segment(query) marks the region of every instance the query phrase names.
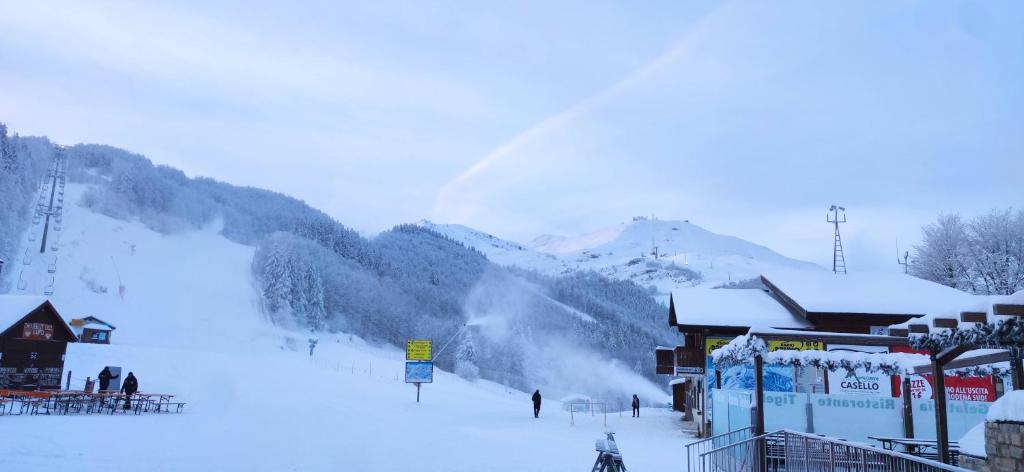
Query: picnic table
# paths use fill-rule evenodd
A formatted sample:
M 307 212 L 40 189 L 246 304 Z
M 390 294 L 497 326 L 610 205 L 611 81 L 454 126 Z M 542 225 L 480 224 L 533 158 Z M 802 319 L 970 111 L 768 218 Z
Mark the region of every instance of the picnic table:
M 876 436 L 869 436 L 869 438 L 878 441 L 885 450 L 894 450 L 898 446 L 902 446 L 906 453 L 920 457 L 937 460 L 938 456 L 938 449 L 936 440 L 913 438 Z M 955 441 L 950 441 L 949 446 L 951 462 L 956 465 L 958 461 L 959 451 L 959 444 Z
M 52 410 L 59 414 L 80 413 L 107 412 L 112 415 L 117 412 L 130 410 L 137 414 L 144 412 L 170 412 L 172 405 L 180 414 L 185 402 L 174 402 L 174 394 L 151 392 L 137 392 L 130 396 L 119 391 L 105 390 L 94 393 L 81 390 L 62 390 L 28 391 L 8 389 L 0 389 L 0 415 L 15 413 L 15 402 L 19 405 L 17 414 L 39 414 L 43 412 L 50 415 Z M 128 404 L 129 408 L 118 408 Z

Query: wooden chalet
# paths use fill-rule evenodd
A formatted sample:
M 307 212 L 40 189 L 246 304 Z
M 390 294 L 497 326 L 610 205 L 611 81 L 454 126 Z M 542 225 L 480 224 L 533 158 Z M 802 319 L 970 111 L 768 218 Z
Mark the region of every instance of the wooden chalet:
M 976 296 L 942 285 L 900 273 L 888 273 L 870 272 L 851 274 L 835 274 L 823 271 L 781 271 L 776 273 L 763 274 L 760 279 L 769 294 L 789 311 L 813 324 L 815 331 L 841 332 L 855 334 L 886 334 L 888 326 L 901 323 L 932 313 L 942 312 L 952 306 L 963 306 L 977 301 Z
M 92 316 L 88 316 L 80 319 L 74 319 L 70 322 L 70 326 L 77 336 L 79 341 L 83 343 L 106 344 L 110 344 L 111 332 L 117 328 L 104 321 Z
M 708 431 L 705 415 L 708 389 L 718 387 L 722 379 L 716 379 L 709 353 L 738 336 L 747 333 L 751 327 L 780 329 L 798 332 L 825 332 L 859 334 L 887 334 L 889 327 L 953 306 L 962 306 L 976 300 L 975 296 L 947 287 L 898 273 L 835 274 L 824 271 L 784 271 L 760 276 L 764 289 L 692 289 L 678 291 L 669 296 L 668 325 L 683 334 L 682 346 L 656 348 L 656 373 L 677 377 L 672 382 L 674 408 L 685 411 L 684 419 L 696 421 L 702 434 Z M 829 391 L 827 373 L 810 370 L 799 372 L 794 369 L 792 387 L 798 391 Z M 771 349 L 826 349 L 821 342 L 802 343 L 774 340 Z
M 65 355 L 68 342 L 77 342 L 77 337 L 49 300 L 40 297 L 0 295 L 0 363 L 0 388 L 24 389 L 28 390 L 45 389 L 59 389 L 61 385 Z

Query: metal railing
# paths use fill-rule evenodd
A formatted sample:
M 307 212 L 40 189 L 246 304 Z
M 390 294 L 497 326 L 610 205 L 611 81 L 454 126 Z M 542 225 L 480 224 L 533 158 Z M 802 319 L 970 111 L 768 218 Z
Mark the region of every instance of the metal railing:
M 703 453 L 749 439 L 754 436 L 754 428 L 751 426 L 721 434 L 712 436 L 686 445 L 685 450 L 686 467 L 687 472 L 694 472 L 700 470 L 700 457 Z
M 906 454 L 865 445 L 788 430 L 781 430 L 740 441 L 704 452 L 698 455 L 699 471 L 706 472 L 756 471 L 761 472 L 931 472 L 966 472 L 966 469 Z

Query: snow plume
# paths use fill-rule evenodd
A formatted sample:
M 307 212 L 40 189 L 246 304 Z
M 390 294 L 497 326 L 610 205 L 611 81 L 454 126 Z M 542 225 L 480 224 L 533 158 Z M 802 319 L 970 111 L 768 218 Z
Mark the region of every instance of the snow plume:
M 639 373 L 637 368 L 610 357 L 616 347 L 613 343 L 602 345 L 598 336 L 597 343 L 589 342 L 591 333 L 604 332 L 602 325 L 595 326 L 593 319 L 581 317 L 579 313 L 545 294 L 544 289 L 502 270 L 491 270 L 484 274 L 470 292 L 464 307 L 470 337 L 477 340 L 481 346 L 476 353 L 477 361 L 487 376 L 500 379 L 503 374 L 511 386 L 530 391 L 539 388 L 552 398 L 561 398 L 571 395 L 582 395 L 608 401 L 610 409 L 621 400 L 624 405 L 635 392 L 646 403 L 662 403 L 668 398 L 664 391 Z M 504 373 L 493 372 L 495 368 L 502 369 Z

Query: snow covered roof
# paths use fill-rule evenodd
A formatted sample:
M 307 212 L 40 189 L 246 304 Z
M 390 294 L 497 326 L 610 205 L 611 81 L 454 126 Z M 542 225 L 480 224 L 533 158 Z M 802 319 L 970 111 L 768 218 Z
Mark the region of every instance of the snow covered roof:
M 861 272 L 846 274 L 837 274 L 821 271 L 780 271 L 762 274 L 762 279 L 771 290 L 784 299 L 789 299 L 805 312 L 816 313 L 848 313 L 890 315 L 922 315 L 945 312 L 954 307 L 964 306 L 977 301 L 978 297 L 952 288 L 904 274 L 892 272 Z
M 76 328 L 83 328 L 103 330 L 113 330 L 117 328 L 112 325 L 91 315 L 80 319 L 73 319 L 70 323 L 70 325 Z
M 2 295 L 0 298 L 0 331 L 4 331 L 9 327 L 29 313 L 47 301 L 47 298 L 40 296 L 8 295 Z
M 64 319 L 60 316 L 59 312 L 51 300 L 41 296 L 7 295 L 0 295 L 0 333 L 6 331 L 21 319 L 45 303 L 49 302 L 52 306 L 67 333 L 74 337 L 73 331 Z
M 675 290 L 672 295 L 677 325 L 740 327 L 763 326 L 777 328 L 791 328 L 800 329 L 814 327 L 810 323 L 794 315 L 761 289 L 695 289 Z
M 1001 314 L 997 311 L 997 307 L 1001 308 L 1008 307 L 1024 307 L 1024 289 L 1011 295 L 1002 295 L 980 296 L 969 295 L 968 302 L 950 305 L 943 310 L 938 310 L 923 317 L 890 326 L 890 329 L 907 329 L 911 324 L 928 326 L 929 331 L 939 331 L 952 328 L 951 326 L 945 328 L 936 326 L 935 319 L 940 318 L 952 323 L 959 328 L 961 323 L 974 327 L 974 322 L 961 320 L 961 313 L 984 313 L 986 323 L 992 323 L 1018 316 L 1014 315 Z

